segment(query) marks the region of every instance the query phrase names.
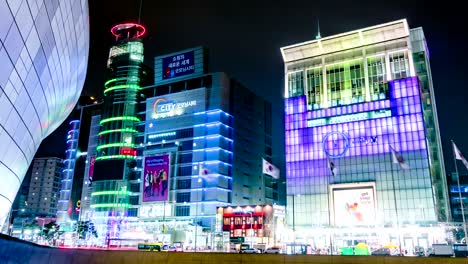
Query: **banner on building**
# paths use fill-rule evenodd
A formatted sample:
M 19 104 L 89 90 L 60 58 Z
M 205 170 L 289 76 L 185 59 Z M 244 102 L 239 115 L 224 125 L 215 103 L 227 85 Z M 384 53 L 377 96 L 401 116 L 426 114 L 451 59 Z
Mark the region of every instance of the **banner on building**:
M 144 185 L 142 202 L 164 201 L 168 200 L 169 184 L 170 162 L 170 158 L 168 153 L 163 155 L 145 157 L 143 176 L 143 181 Z
M 375 218 L 376 216 L 374 188 L 371 186 L 363 187 L 359 188 L 352 188 L 334 189 L 332 193 L 334 217 L 334 225 L 338 227 L 343 226 L 367 226 L 375 224 Z
M 276 179 L 279 179 L 280 175 L 280 170 L 272 164 L 267 161 L 266 160 L 262 158 L 263 164 L 263 173 L 271 176 Z

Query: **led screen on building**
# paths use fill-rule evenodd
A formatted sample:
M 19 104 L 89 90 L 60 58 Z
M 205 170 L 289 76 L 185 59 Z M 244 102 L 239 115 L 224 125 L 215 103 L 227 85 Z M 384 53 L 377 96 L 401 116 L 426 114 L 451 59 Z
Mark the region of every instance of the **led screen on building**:
M 183 53 L 181 53 L 166 57 L 162 59 L 163 71 L 163 77 L 162 75 L 163 80 L 169 79 L 186 75 L 191 74 L 195 72 L 194 57 L 194 50 Z
M 333 194 L 332 201 L 333 199 L 334 222 L 336 227 L 345 226 L 367 226 L 375 224 L 375 202 L 374 191 L 372 187 L 366 187 L 364 188 L 333 189 Z
M 170 169 L 170 158 L 168 153 L 163 155 L 145 157 L 143 176 L 143 196 L 142 201 L 145 202 L 166 201 L 168 200 Z
M 206 91 L 205 87 L 193 90 L 176 93 L 147 99 L 146 104 L 146 120 L 157 119 L 161 119 L 193 113 L 205 111 Z

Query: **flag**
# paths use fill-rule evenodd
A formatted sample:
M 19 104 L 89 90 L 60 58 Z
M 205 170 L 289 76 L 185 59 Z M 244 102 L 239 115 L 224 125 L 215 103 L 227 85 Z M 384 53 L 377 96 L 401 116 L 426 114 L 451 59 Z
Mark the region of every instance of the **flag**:
M 330 170 L 332 174 L 332 176 L 335 176 L 336 172 L 336 168 L 335 165 L 332 160 L 328 157 L 327 156 L 328 163 L 328 167 Z
M 399 164 L 402 169 L 408 169 L 410 168 L 408 164 L 405 161 L 402 155 L 396 152 L 396 150 L 391 146 L 390 145 L 391 152 L 392 150 L 392 155 L 393 163 L 398 164 Z
M 279 179 L 280 175 L 280 170 L 272 164 L 267 161 L 266 160 L 262 158 L 263 163 L 262 170 L 263 173 L 271 176 L 275 179 Z
M 468 162 L 464 157 L 460 150 L 457 147 L 453 141 L 452 142 L 452 143 L 454 151 L 455 159 L 461 160 L 463 164 L 464 164 L 467 169 L 468 169 Z
M 199 163 L 199 176 L 205 176 L 212 173 L 211 172 L 208 168 L 205 167 L 203 163 Z

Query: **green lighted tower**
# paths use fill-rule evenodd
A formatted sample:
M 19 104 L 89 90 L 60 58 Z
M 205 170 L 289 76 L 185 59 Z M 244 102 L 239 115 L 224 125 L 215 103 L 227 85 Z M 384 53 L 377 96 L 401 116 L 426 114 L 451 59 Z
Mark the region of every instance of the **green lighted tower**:
M 101 237 L 106 237 L 110 239 L 119 237 L 121 228 L 116 228 L 129 216 L 134 216 L 130 203 L 133 194 L 130 189 L 130 181 L 136 180 L 135 169 L 137 152 L 135 146 L 135 136 L 138 131 L 137 126 L 140 121 L 137 117 L 138 101 L 141 97 L 140 92 L 141 86 L 148 85 L 149 76 L 147 67 L 143 63 L 144 59 L 142 37 L 145 32 L 145 28 L 139 24 L 131 23 L 115 25 L 111 30 L 116 40 L 116 44 L 110 49 L 109 58 L 107 63 L 106 80 L 104 84 L 104 105 L 100 117 L 100 128 L 97 141 L 95 162 L 93 169 L 91 200 L 92 218 Z
M 99 134 L 99 143 L 97 147 L 97 156 L 96 161 L 121 159 L 134 159 L 136 155 L 134 143 L 134 136 L 137 132 L 136 125 L 140 120 L 136 117 L 136 110 L 139 91 L 143 73 L 143 44 L 140 38 L 146 30 L 140 25 L 131 23 L 115 25 L 110 32 L 116 37 L 117 44 L 111 48 L 107 65 L 107 80 L 104 85 L 104 108 L 100 123 L 101 127 L 101 131 Z

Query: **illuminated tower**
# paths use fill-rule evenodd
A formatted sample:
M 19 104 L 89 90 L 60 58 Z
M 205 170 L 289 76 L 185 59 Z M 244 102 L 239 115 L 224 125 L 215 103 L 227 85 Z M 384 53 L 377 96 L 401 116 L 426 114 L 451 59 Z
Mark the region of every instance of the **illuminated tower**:
M 104 111 L 100 122 L 101 128 L 99 143 L 97 147 L 98 152 L 96 161 L 134 159 L 136 154 L 134 143 L 134 136 L 136 132 L 136 123 L 140 121 L 136 116 L 136 108 L 138 93 L 140 89 L 140 82 L 143 69 L 142 65 L 143 61 L 143 44 L 140 37 L 144 34 L 145 30 L 142 26 L 137 24 L 128 23 L 114 26 L 111 30 L 116 39 L 117 44 L 111 48 L 107 65 L 107 77 L 104 86 Z
M 116 40 L 116 44 L 110 50 L 104 87 L 104 104 L 101 116 L 95 160 L 92 183 L 91 202 L 91 207 L 94 211 L 94 216 L 100 219 L 109 219 L 96 224 L 98 228 L 102 228 L 101 232 L 106 232 L 110 238 L 119 236 L 119 234 L 108 231 L 114 229 L 115 223 L 120 223 L 128 214 L 130 195 L 128 180 L 134 172 L 136 154 L 134 139 L 137 132 L 137 124 L 140 120 L 136 117 L 137 105 L 140 95 L 139 91 L 147 78 L 147 69 L 143 64 L 143 44 L 141 38 L 145 32 L 145 28 L 138 24 L 126 23 L 114 26 L 111 31 Z

